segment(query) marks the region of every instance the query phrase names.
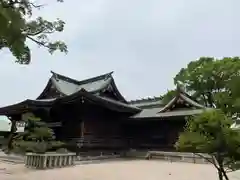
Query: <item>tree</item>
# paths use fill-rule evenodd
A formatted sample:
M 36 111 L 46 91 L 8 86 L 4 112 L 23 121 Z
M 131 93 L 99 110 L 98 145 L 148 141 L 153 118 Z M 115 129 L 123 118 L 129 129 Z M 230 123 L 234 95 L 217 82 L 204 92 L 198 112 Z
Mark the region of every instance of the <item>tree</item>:
M 226 180 L 228 180 L 228 178 L 225 167 L 227 166 L 232 168 L 235 163 L 240 157 L 240 132 L 230 128 L 231 123 L 232 125 L 232 120 L 225 115 L 222 111 L 218 110 L 210 110 L 212 111 L 207 111 L 190 119 L 187 124 L 183 133 L 181 133 L 177 142 L 176 145 L 177 150 L 187 152 L 192 152 L 207 159 L 208 161 L 212 163 L 217 170 L 219 175 L 219 179 L 222 180 L 224 176 Z M 198 153 L 205 153 L 209 154 L 212 158 L 212 160 L 210 160 Z
M 36 19 L 32 20 L 32 16 L 33 10 L 42 8 L 44 5 L 38 5 L 29 0 L 0 0 L 0 49 L 8 48 L 11 52 L 16 58 L 16 62 L 23 64 L 29 64 L 31 59 L 31 52 L 29 47 L 27 44 L 27 39 L 35 43 L 41 47 L 47 48 L 50 53 L 52 53 L 57 50 L 59 50 L 62 52 L 67 52 L 67 47 L 64 42 L 60 41 L 52 42 L 48 39 L 50 35 L 56 32 L 62 32 L 64 29 L 64 24 L 65 24 L 62 20 L 58 19 L 56 21 L 52 22 L 46 20 L 41 17 L 37 17 Z M 59 2 L 63 2 L 63 0 L 56 0 Z
M 19 153 L 31 152 L 40 153 L 44 153 L 47 151 L 51 150 L 55 150 L 59 148 L 64 144 L 60 141 L 56 141 L 55 138 L 54 133 L 52 129 L 48 128 L 44 122 L 42 122 L 40 118 L 36 117 L 31 113 L 27 113 L 24 118 L 26 123 L 26 126 L 24 132 L 20 133 L 17 134 L 13 139 L 12 145 L 13 147 L 12 151 Z
M 203 57 L 198 60 L 190 62 L 186 68 L 182 68 L 179 73 L 175 76 L 174 81 L 175 85 L 179 83 L 183 85 L 187 92 L 193 94 L 194 98 L 198 99 L 201 102 L 208 107 L 215 107 L 221 109 L 222 111 L 231 115 L 239 116 L 240 108 L 240 90 L 239 92 L 240 84 L 240 59 L 239 57 L 216 59 L 209 57 Z

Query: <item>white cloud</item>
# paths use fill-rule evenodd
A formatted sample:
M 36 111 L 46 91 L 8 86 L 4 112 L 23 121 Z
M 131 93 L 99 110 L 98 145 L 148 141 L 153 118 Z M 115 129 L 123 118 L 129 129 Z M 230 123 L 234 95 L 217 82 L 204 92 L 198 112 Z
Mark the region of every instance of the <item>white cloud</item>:
M 158 0 L 151 0 L 147 1 L 141 0 L 122 1 L 104 0 L 77 0 L 79 1 L 67 0 L 61 4 L 57 3 L 53 0 L 48 1 L 42 0 L 38 2 L 47 2 L 48 6 L 37 13 L 51 19 L 60 18 L 66 21 L 66 28 L 64 32 L 53 36 L 53 37 L 65 40 L 69 48 L 69 53 L 66 55 L 58 53 L 51 56 L 44 49 L 40 49 L 33 45 L 33 61 L 31 65 L 24 67 L 13 63 L 11 55 L 6 51 L 0 52 L 1 62 L 0 67 L 1 89 L 0 94 L 1 100 L 0 105 L 4 105 L 14 103 L 29 98 L 36 98 L 45 85 L 51 70 L 80 79 L 97 75 L 115 70 L 114 76 L 121 92 L 129 99 L 158 95 L 162 94 L 169 88 L 173 88 L 172 77 L 184 66 L 190 61 L 196 59 L 201 56 L 214 56 L 218 57 L 227 56 L 235 56 L 239 55 L 240 31 L 239 21 L 240 13 L 238 9 L 240 5 L 238 1 L 231 0 L 227 1 L 223 0 L 204 0 L 200 1 L 194 0 L 174 0 L 170 1 Z

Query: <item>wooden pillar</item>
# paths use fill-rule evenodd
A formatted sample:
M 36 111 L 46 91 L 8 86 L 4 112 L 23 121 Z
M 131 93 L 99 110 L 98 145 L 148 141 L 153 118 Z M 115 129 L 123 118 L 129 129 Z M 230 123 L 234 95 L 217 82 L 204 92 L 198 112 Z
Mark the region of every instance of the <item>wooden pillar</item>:
M 84 121 L 82 119 L 81 126 L 81 138 L 84 138 L 84 133 L 85 129 L 84 125 Z
M 80 134 L 81 132 L 80 137 L 80 141 L 78 141 L 77 155 L 79 155 L 80 152 L 82 147 L 83 147 L 84 141 L 84 122 L 82 119 L 80 126 L 81 129 L 80 132 L 81 130 Z

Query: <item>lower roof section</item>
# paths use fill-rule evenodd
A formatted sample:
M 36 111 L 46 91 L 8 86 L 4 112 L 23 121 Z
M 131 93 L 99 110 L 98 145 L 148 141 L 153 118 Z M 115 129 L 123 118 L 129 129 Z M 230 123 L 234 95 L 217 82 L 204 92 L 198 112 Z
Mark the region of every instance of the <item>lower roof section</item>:
M 129 101 L 129 103 L 135 106 L 143 109 L 150 108 L 163 107 L 164 105 L 162 101 L 162 98 L 160 97 L 152 97 L 154 98 L 149 98 L 133 100 Z
M 55 99 L 49 99 L 33 100 L 29 100 L 29 99 L 19 103 L 12 105 L 0 108 L 0 115 L 4 115 L 9 116 L 19 114 L 33 110 L 39 108 L 50 108 L 55 105 L 62 104 L 73 103 L 78 101 L 81 100 L 81 101 L 86 100 L 90 102 L 106 108 L 114 111 L 130 113 L 135 114 L 141 111 L 142 110 L 138 108 L 128 104 L 117 101 L 104 97 L 92 94 L 83 89 L 71 95 L 62 97 Z
M 44 107 L 51 107 L 53 104 L 55 100 L 54 99 L 40 100 L 32 100 L 28 99 L 19 103 L 3 107 L 0 108 L 0 115 L 2 115 L 9 116 L 18 114 L 22 113 L 27 112 L 34 109 Z
M 153 108 L 151 109 L 144 109 L 140 112 L 132 116 L 131 115 L 131 119 L 140 120 L 138 119 L 156 118 L 160 119 L 162 118 L 171 117 L 175 117 L 188 116 L 200 114 L 204 112 L 205 111 L 211 110 L 211 108 L 199 109 L 181 109 L 173 111 L 163 112 L 158 112 L 163 108 Z

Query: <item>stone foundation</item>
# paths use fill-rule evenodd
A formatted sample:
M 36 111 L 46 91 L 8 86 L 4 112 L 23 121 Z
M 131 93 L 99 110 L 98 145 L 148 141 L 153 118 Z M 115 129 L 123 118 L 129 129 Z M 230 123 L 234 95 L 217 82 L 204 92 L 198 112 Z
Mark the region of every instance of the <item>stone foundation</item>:
M 27 153 L 25 157 L 25 166 L 29 168 L 42 169 L 58 168 L 62 167 L 71 166 L 75 164 L 75 158 L 76 154 L 74 153 L 52 153 L 39 154 L 35 153 Z

